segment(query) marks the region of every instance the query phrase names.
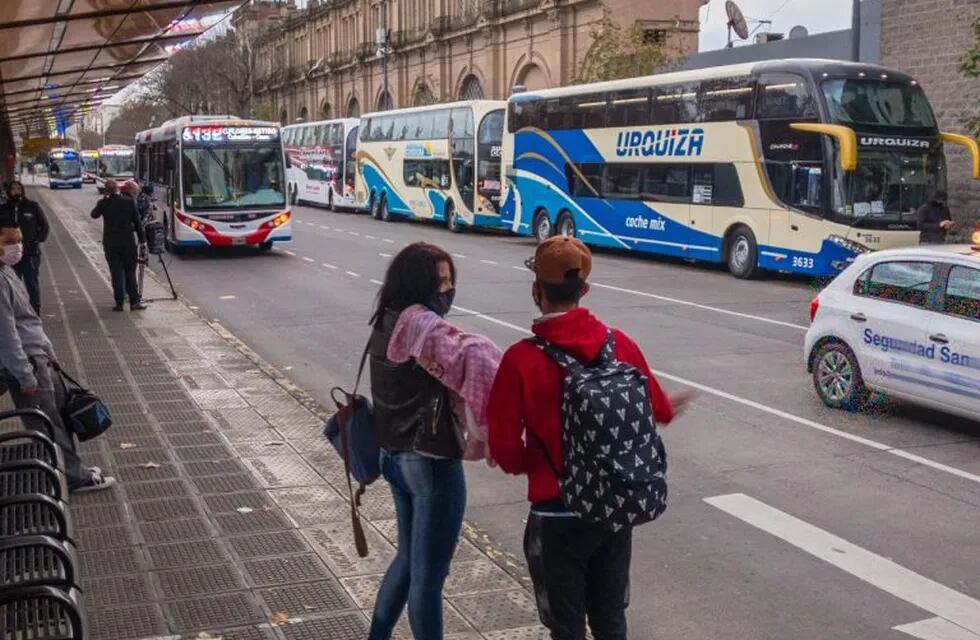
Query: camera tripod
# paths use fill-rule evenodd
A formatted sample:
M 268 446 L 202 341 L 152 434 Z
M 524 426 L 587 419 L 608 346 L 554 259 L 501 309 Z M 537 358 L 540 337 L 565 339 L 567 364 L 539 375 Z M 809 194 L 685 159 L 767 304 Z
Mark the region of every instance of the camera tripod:
M 149 263 L 149 253 L 145 245 L 140 247 L 140 253 L 138 259 L 138 287 L 142 299 L 144 279 L 144 273 Z M 178 296 L 165 261 L 162 254 L 156 253 L 157 257 L 165 275 L 172 294 L 172 298 L 157 298 L 147 299 L 143 298 L 143 302 L 152 302 L 171 299 L 177 300 Z

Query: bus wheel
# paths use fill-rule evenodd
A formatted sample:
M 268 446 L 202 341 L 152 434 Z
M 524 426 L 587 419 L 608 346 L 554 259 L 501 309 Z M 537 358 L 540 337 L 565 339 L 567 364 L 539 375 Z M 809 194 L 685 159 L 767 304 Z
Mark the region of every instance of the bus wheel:
M 379 219 L 385 222 L 391 222 L 393 219 L 387 203 L 387 200 L 384 194 L 379 197 L 378 212 Z
M 535 215 L 533 222 L 533 235 L 539 244 L 550 238 L 553 232 L 551 221 L 547 211 L 540 209 Z
M 370 213 L 373 218 L 377 220 L 381 220 L 380 203 L 380 199 L 374 194 L 372 194 L 369 203 L 369 207 Z
M 559 217 L 557 225 L 557 234 L 562 236 L 573 237 L 577 237 L 577 229 L 575 220 L 572 214 L 566 211 L 562 213 Z
M 258 245 L 259 251 L 265 252 L 270 251 L 273 247 L 273 241 L 264 241 Z
M 464 229 L 460 222 L 458 214 L 455 210 L 455 208 L 450 202 L 447 206 L 445 217 L 448 230 L 453 233 L 462 233 Z
M 328 196 L 327 209 L 332 212 L 336 211 L 334 204 L 333 197 L 333 191 L 331 188 L 328 192 Z
M 740 279 L 750 279 L 758 272 L 757 245 L 753 232 L 745 226 L 739 226 L 732 232 L 728 246 L 728 267 L 731 274 Z

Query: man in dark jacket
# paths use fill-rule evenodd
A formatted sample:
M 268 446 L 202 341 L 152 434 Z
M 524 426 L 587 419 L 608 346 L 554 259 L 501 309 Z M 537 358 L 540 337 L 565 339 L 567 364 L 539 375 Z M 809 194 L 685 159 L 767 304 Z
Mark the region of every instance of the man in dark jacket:
M 917 212 L 917 220 L 920 231 L 920 244 L 945 244 L 947 233 L 954 225 L 947 202 L 947 195 L 945 191 L 936 191 L 930 201 L 921 206 Z
M 23 184 L 18 179 L 7 184 L 8 201 L 0 208 L 0 223 L 9 226 L 15 226 L 20 229 L 23 237 L 24 254 L 22 260 L 15 266 L 15 270 L 23 281 L 28 292 L 31 305 L 36 313 L 40 316 L 40 294 L 39 275 L 41 260 L 41 245 L 48 237 L 49 227 L 46 217 L 39 205 L 26 197 Z
M 116 182 L 107 179 L 104 187 L 105 197 L 101 199 L 91 213 L 93 219 L 104 218 L 103 243 L 105 254 L 110 271 L 115 302 L 114 311 L 122 311 L 125 298 L 128 294 L 131 310 L 142 310 L 147 308 L 141 300 L 136 274 L 138 259 L 138 249 L 134 235 L 137 236 L 141 245 L 146 243 L 146 235 L 135 204 L 132 199 L 119 194 Z

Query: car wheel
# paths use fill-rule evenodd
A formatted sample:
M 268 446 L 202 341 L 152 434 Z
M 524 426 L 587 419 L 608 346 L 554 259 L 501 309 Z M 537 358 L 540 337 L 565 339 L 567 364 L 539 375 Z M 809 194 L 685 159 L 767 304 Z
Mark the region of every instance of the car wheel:
M 449 231 L 453 233 L 462 233 L 464 229 L 461 223 L 457 212 L 452 204 L 448 204 L 445 216 L 446 218 L 446 224 Z
M 566 211 L 562 213 L 559 217 L 556 230 L 558 235 L 569 237 L 577 237 L 577 229 L 575 220 L 572 214 Z
M 815 388 L 822 401 L 829 407 L 851 411 L 862 408 L 867 398 L 867 391 L 864 385 L 859 363 L 851 350 L 843 343 L 833 342 L 823 345 L 817 352 L 812 369 L 812 377 Z
M 542 209 L 535 214 L 532 225 L 533 234 L 536 240 L 539 244 L 550 238 L 553 233 L 553 228 L 548 212 Z
M 728 267 L 731 274 L 740 279 L 750 279 L 758 272 L 757 245 L 753 232 L 745 226 L 739 226 L 732 234 L 728 250 Z

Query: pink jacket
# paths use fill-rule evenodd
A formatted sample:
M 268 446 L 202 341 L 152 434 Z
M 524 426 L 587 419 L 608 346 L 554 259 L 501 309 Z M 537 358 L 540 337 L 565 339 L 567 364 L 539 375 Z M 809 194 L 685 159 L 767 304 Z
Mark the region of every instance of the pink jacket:
M 461 425 L 465 425 L 464 434 L 465 443 L 464 460 L 484 459 L 487 428 L 487 400 L 503 354 L 501 349 L 487 337 L 464 332 L 422 305 L 414 305 L 401 313 L 389 341 L 387 357 L 391 362 L 402 363 L 414 358 L 416 362 L 451 391 L 455 400 L 455 411 Z

